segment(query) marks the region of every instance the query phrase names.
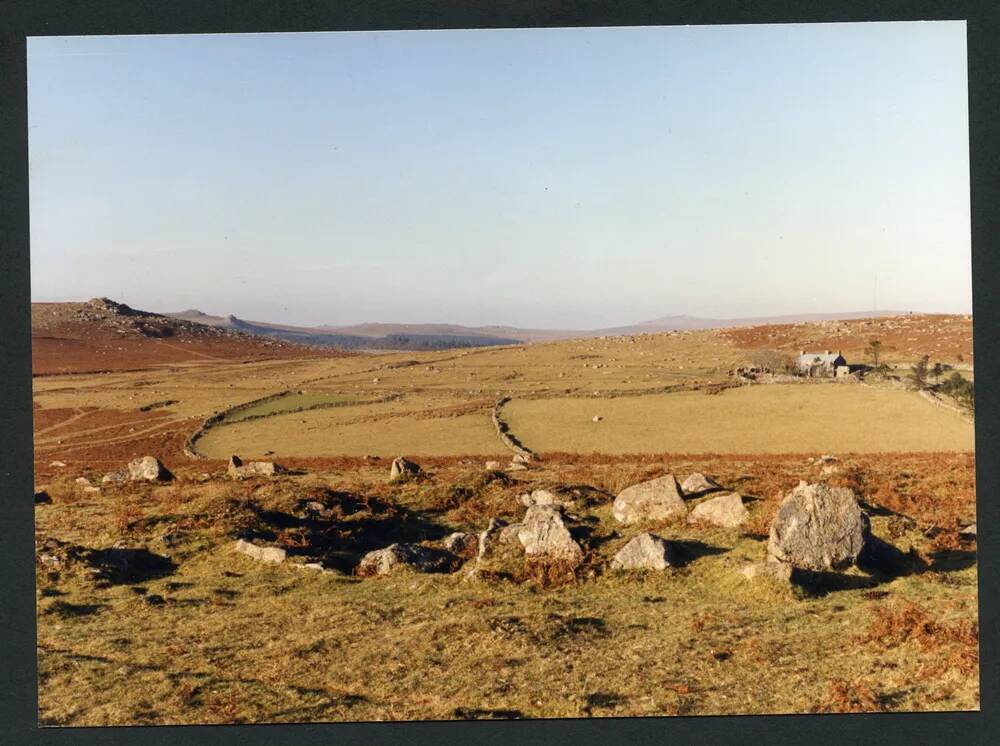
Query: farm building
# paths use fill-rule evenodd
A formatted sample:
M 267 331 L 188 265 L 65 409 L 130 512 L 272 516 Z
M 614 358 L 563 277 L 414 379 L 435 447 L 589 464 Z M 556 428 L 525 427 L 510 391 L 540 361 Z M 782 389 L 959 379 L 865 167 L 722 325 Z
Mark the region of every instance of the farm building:
M 801 351 L 797 359 L 797 366 L 799 374 L 811 377 L 840 377 L 848 375 L 850 371 L 849 364 L 839 351 L 835 353 L 828 350 L 821 353 Z

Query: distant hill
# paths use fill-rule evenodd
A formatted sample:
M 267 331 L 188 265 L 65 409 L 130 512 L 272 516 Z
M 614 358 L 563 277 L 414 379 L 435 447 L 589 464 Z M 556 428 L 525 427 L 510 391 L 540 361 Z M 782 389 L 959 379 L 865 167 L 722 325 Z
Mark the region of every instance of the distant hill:
M 235 316 L 212 316 L 195 309 L 164 314 L 168 317 L 211 325 L 217 328 L 232 329 L 260 336 L 307 344 L 357 350 L 428 350 L 518 344 L 529 339 L 521 331 L 499 327 L 478 328 L 447 324 L 367 324 L 351 326 L 330 326 L 304 327 L 239 319 Z
M 596 330 L 594 334 L 609 335 L 622 335 L 687 330 L 693 330 L 779 324 L 807 323 L 834 320 L 850 320 L 902 315 L 907 312 L 886 310 L 828 313 L 813 313 L 724 319 L 695 317 L 684 315 L 667 316 L 633 325 Z
M 170 317 L 282 339 L 310 344 L 362 350 L 422 350 L 477 346 L 506 345 L 538 341 L 707 329 L 881 317 L 901 314 L 894 311 L 872 311 L 737 318 L 731 319 L 706 318 L 683 315 L 668 316 L 631 325 L 587 330 L 532 329 L 497 325 L 476 327 L 442 323 L 367 323 L 341 326 L 323 325 L 308 327 L 242 320 L 234 316 L 213 316 L 196 309 L 164 314 Z
M 35 375 L 143 369 L 157 365 L 213 360 L 255 360 L 328 356 L 339 353 L 333 350 L 312 348 L 288 341 L 254 335 L 242 330 L 202 323 L 190 318 L 176 318 L 136 309 L 106 298 L 97 298 L 81 303 L 33 303 L 31 307 L 32 325 L 32 370 Z

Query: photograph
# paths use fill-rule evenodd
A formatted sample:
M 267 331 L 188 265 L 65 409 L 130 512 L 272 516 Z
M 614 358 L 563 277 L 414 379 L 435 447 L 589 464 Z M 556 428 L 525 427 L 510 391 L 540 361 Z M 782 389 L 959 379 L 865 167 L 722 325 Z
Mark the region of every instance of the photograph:
M 28 36 L 26 50 L 38 726 L 51 727 L 676 717 L 980 711 L 969 98 L 966 22 L 954 21 Z

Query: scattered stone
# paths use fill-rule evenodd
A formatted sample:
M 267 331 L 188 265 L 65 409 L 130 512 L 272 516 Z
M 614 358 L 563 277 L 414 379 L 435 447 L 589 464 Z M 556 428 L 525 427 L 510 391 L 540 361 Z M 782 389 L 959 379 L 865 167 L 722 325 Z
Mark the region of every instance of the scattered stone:
M 831 455 L 821 455 L 818 460 L 823 463 L 831 463 L 838 462 L 839 458 L 835 456 Z
M 957 532 L 962 536 L 967 537 L 971 537 L 975 538 L 977 535 L 977 523 L 973 523 L 961 529 Z
M 130 481 L 168 481 L 173 479 L 173 475 L 166 468 L 155 456 L 145 456 L 130 461 L 127 466 L 128 473 Z
M 86 494 L 99 494 L 101 491 L 99 487 L 95 486 L 88 486 L 83 488 L 83 492 Z
M 862 511 L 852 490 L 842 487 L 833 487 L 823 483 L 799 484 L 782 502 L 771 526 L 768 547 L 768 555 L 778 561 L 808 570 L 822 570 L 839 569 L 855 563 L 871 539 L 869 517 Z
M 745 578 L 751 580 L 759 578 L 769 578 L 786 583 L 790 583 L 792 578 L 792 566 L 786 563 L 773 561 L 764 561 L 747 565 L 739 569 L 739 573 Z
M 68 465 L 66 463 L 62 461 L 57 460 L 55 461 L 50 462 L 49 466 L 51 467 L 60 468 L 66 467 Z
M 561 511 L 553 505 L 534 505 L 528 508 L 517 536 L 525 550 L 525 554 L 530 557 L 540 556 L 551 559 L 556 559 L 579 563 L 583 558 L 583 552 L 580 546 L 572 537 L 563 520 Z
M 74 483 L 81 486 L 91 486 L 90 480 L 86 477 L 81 476 L 75 479 Z
M 599 415 L 595 415 L 592 419 L 592 422 L 597 423 L 603 420 L 603 417 Z
M 508 466 L 506 470 L 509 471 L 527 471 L 528 469 L 527 465 L 523 463 L 517 462 L 511 462 Z
M 501 469 L 501 465 L 499 461 L 487 461 L 485 464 L 485 469 L 488 471 L 497 471 Z
M 402 481 L 421 474 L 421 469 L 419 465 L 403 457 L 398 457 L 391 463 L 390 477 L 390 481 Z
M 641 533 L 633 538 L 619 550 L 613 559 L 611 565 L 612 569 L 626 570 L 637 569 L 662 570 L 677 564 L 677 552 L 675 546 L 658 536 L 648 533 Z
M 570 502 L 564 499 L 562 495 L 549 490 L 539 489 L 529 493 L 521 494 L 518 498 L 519 502 L 526 507 L 530 507 L 536 505 L 546 505 L 565 506 Z
M 517 534 L 522 527 L 521 523 L 509 524 L 500 518 L 491 518 L 487 528 L 479 534 L 477 559 L 484 559 L 492 554 L 500 546 L 507 545 L 517 542 Z
M 227 472 L 231 478 L 240 479 L 257 476 L 273 476 L 284 471 L 284 468 L 272 462 L 259 461 L 244 463 L 238 456 L 234 455 L 230 459 L 227 468 Z
M 613 515 L 617 521 L 628 524 L 643 521 L 651 521 L 667 519 L 676 516 L 686 514 L 687 508 L 682 497 L 676 480 L 671 473 L 663 477 L 628 487 L 619 494 L 613 504 Z
M 475 533 L 463 532 L 455 532 L 446 537 L 443 542 L 444 548 L 453 553 L 460 556 L 470 557 L 478 554 L 479 544 L 479 535 Z
M 749 513 L 743 503 L 741 495 L 736 492 L 730 492 L 707 500 L 695 506 L 688 518 L 688 523 L 703 522 L 726 528 L 734 528 L 745 522 L 749 518 Z
M 436 551 L 430 548 L 412 544 L 394 543 L 388 547 L 367 553 L 355 569 L 355 574 L 364 577 L 387 575 L 400 568 L 407 567 L 418 572 L 447 572 L 456 558 L 452 553 L 441 550 Z
M 531 456 L 524 452 L 519 452 L 514 455 L 512 459 L 512 463 L 528 464 L 532 460 Z
M 102 484 L 115 483 L 123 483 L 129 480 L 129 472 L 125 469 L 120 469 L 108 473 L 103 476 L 101 480 Z
M 34 504 L 51 504 L 52 502 L 51 496 L 45 491 L 44 490 L 40 491 L 34 491 Z
M 723 489 L 715 480 L 699 472 L 695 472 L 688 476 L 684 481 L 681 486 L 684 496 L 689 497 L 695 496 L 718 490 Z
M 825 464 L 821 470 L 821 474 L 828 476 L 839 474 L 842 471 L 839 467 L 833 464 Z
M 286 558 L 286 550 L 276 547 L 259 547 L 247 541 L 240 539 L 235 544 L 235 550 L 259 561 L 277 564 L 282 563 Z

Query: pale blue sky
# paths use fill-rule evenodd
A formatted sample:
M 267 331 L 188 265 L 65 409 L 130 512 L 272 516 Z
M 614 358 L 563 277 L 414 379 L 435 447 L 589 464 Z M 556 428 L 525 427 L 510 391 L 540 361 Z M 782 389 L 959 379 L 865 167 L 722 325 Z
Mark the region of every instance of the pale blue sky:
M 870 309 L 876 273 L 880 308 L 967 312 L 971 309 L 965 25 L 961 22 L 233 35 L 32 38 L 28 43 L 32 293 L 34 300 L 75 300 L 105 295 L 141 308 L 166 311 L 192 307 L 254 319 L 310 324 L 374 321 L 446 322 L 573 328 L 619 325 L 670 314 L 724 317 Z

